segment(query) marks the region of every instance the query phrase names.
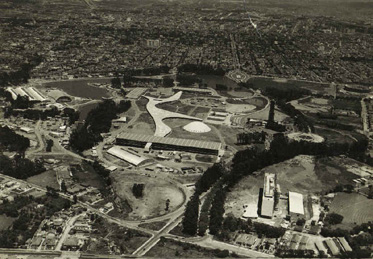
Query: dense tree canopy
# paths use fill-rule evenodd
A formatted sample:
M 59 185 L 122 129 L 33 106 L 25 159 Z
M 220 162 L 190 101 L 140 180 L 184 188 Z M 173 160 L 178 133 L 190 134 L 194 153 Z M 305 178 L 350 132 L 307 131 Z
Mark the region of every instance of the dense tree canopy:
M 98 106 L 89 112 L 84 124 L 80 129 L 73 131 L 70 137 L 70 144 L 72 148 L 80 152 L 88 149 L 93 147 L 97 143 L 102 140 L 101 133 L 109 132 L 110 128 L 111 128 L 112 120 L 117 118 L 117 114 L 124 112 L 130 109 L 131 105 L 130 101 L 122 101 L 117 105 L 114 101 L 110 100 L 106 100 L 101 102 Z
M 27 178 L 45 171 L 45 169 L 42 162 L 40 161 L 36 161 L 34 162 L 28 159 L 24 158 L 22 158 L 18 156 L 13 159 L 6 157 L 8 156 L 0 155 L 0 172 L 3 174 L 16 178 L 21 179 L 25 179 Z
M 12 130 L 7 127 L 0 127 L 0 145 L 1 149 L 5 149 L 9 151 L 14 151 L 20 153 L 24 153 L 26 150 L 30 145 L 30 140 L 27 138 L 16 133 Z

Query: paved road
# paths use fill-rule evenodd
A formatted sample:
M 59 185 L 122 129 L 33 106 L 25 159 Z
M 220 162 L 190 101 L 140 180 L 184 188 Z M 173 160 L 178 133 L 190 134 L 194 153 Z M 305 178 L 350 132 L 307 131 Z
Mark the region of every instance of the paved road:
M 189 243 L 195 244 L 203 247 L 213 249 L 228 250 L 237 254 L 241 256 L 247 257 L 258 258 L 266 258 L 273 257 L 275 256 L 271 255 L 253 250 L 246 248 L 226 243 L 215 240 L 214 240 L 210 237 L 207 238 L 200 241 L 189 241 Z
M 44 142 L 42 138 L 42 134 L 40 126 L 42 121 L 40 120 L 38 120 L 35 126 L 35 134 L 37 138 L 39 146 L 38 147 L 38 148 L 29 152 L 27 152 L 27 156 L 32 155 L 39 152 L 44 151 L 45 147 Z
M 60 251 L 63 244 L 69 234 L 69 233 L 73 226 L 75 222 L 80 216 L 84 215 L 84 213 L 76 215 L 69 219 L 69 221 L 67 222 L 62 234 L 56 246 L 55 250 Z
M 79 201 L 78 200 L 78 204 L 84 208 L 93 212 L 104 218 L 110 222 L 112 222 L 124 227 L 141 231 L 151 235 L 153 235 L 157 232 L 147 229 L 136 226 L 142 221 L 136 221 L 122 220 L 108 215 L 102 212 L 86 203 Z M 28 185 L 42 192 L 46 193 L 46 189 L 35 184 L 30 183 L 23 180 L 17 179 L 6 175 L 0 174 L 1 177 L 9 180 L 21 183 L 25 185 Z M 60 196 L 68 200 L 73 201 L 73 200 L 72 196 L 64 194 L 65 193 L 59 193 L 59 197 Z M 144 224 L 147 221 L 143 221 Z
M 153 247 L 160 241 L 160 238 L 169 232 L 174 228 L 182 221 L 184 212 L 183 210 L 177 217 L 175 217 L 168 222 L 161 230 L 152 237 L 149 239 L 135 251 L 134 250 L 133 255 L 139 256 L 143 256 Z
M 146 242 L 135 251 L 134 250 L 133 255 L 142 256 L 144 255 L 153 247 L 159 242 L 161 237 L 166 235 L 182 221 L 184 214 L 184 208 L 183 211 L 180 211 L 171 218 L 169 222 Z M 202 204 L 204 200 L 209 191 L 201 195 L 200 198 Z

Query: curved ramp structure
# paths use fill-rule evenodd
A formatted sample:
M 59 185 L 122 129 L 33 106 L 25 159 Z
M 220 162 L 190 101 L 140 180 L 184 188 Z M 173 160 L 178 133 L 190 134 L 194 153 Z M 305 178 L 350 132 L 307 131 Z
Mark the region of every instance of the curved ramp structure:
M 182 94 L 181 90 L 174 95 L 165 99 L 161 99 L 145 96 L 143 96 L 149 100 L 149 101 L 146 106 L 147 110 L 152 117 L 155 123 L 156 129 L 154 135 L 155 136 L 164 137 L 168 135 L 172 130 L 169 126 L 164 123 L 163 120 L 169 118 L 176 118 L 194 120 L 198 121 L 202 121 L 202 119 L 195 117 L 182 114 L 161 109 L 156 107 L 157 104 L 165 103 L 179 100 Z

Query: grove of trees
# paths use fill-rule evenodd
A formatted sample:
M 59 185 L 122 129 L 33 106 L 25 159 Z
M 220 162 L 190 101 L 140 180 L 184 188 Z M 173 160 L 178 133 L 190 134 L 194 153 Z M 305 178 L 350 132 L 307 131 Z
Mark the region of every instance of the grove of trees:
M 203 223 L 199 222 L 199 196 L 204 192 L 210 189 L 210 188 L 225 172 L 225 165 L 221 164 L 214 164 L 212 167 L 208 168 L 195 184 L 195 190 L 194 194 L 191 198 L 187 204 L 183 220 L 183 232 L 186 234 L 193 235 L 197 234 L 198 224 L 203 224 L 207 230 L 208 218 Z M 205 211 L 205 215 L 207 216 L 208 211 Z
M 145 185 L 141 183 L 134 183 L 133 188 L 132 186 L 132 191 L 133 195 L 137 198 L 141 198 L 143 197 L 143 193 Z
M 23 136 L 16 133 L 12 130 L 6 126 L 0 126 L 0 148 L 3 149 L 13 152 L 13 151 L 22 154 L 26 151 L 26 149 L 30 147 L 30 140 L 27 138 Z
M 43 167 L 43 162 L 39 160 L 34 161 L 34 162 L 28 159 L 17 156 L 16 157 L 12 159 L 4 155 L 0 155 L 0 172 L 3 174 L 16 178 L 21 179 L 25 179 L 32 176 L 39 174 L 45 171 L 46 170 L 44 166 Z
M 96 107 L 89 112 L 84 124 L 82 127 L 72 132 L 70 139 L 70 145 L 75 151 L 81 152 L 90 148 L 91 148 L 99 142 L 102 141 L 101 133 L 109 132 L 110 128 L 111 128 L 112 120 L 117 118 L 117 114 L 125 112 L 130 109 L 131 105 L 131 101 L 122 101 L 118 104 L 111 100 L 105 100 Z

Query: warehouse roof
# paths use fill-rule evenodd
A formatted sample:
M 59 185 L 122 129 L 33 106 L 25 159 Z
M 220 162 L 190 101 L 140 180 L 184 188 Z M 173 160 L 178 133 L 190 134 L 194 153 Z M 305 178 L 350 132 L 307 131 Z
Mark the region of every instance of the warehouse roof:
M 338 239 L 342 246 L 345 251 L 348 252 L 352 251 L 352 249 L 344 237 L 338 237 Z
M 219 150 L 221 146 L 221 143 L 217 142 L 211 142 L 196 140 L 189 139 L 173 138 L 169 138 L 147 135 L 140 134 L 126 133 L 121 133 L 118 138 L 121 139 L 125 139 L 129 140 L 142 142 L 147 143 L 156 143 L 160 144 L 171 145 L 187 147 L 193 147 L 197 148 L 215 150 Z
M 320 251 L 322 251 L 326 253 L 327 251 L 323 243 L 321 242 L 323 241 L 317 240 L 316 239 L 315 244 L 316 248 Z
M 339 250 L 335 243 L 334 243 L 332 239 L 328 239 L 324 241 L 326 242 L 325 243 L 329 249 L 332 255 L 334 256 L 339 254 Z
M 292 213 L 304 215 L 304 214 L 303 195 L 299 193 L 293 192 L 289 192 L 289 212 Z
M 147 91 L 147 88 L 144 88 L 138 87 L 132 90 L 128 93 L 127 92 L 126 98 L 133 99 L 137 99 Z
M 139 155 L 128 151 L 119 146 L 115 146 L 111 148 L 107 151 L 107 152 L 112 155 L 121 159 L 133 165 L 138 166 L 143 163 L 151 161 L 151 160 Z
M 270 217 L 270 219 L 273 215 L 274 203 L 274 199 L 263 196 L 261 210 L 261 215 L 265 217 Z

